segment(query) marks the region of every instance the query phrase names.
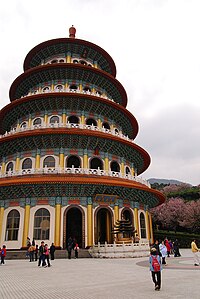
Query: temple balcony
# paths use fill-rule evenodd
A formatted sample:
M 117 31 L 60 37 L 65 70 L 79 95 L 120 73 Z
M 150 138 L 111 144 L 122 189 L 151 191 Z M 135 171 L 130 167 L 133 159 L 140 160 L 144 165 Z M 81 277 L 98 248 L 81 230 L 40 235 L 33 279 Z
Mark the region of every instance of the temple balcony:
M 27 94 L 21 97 L 21 98 L 38 94 L 56 93 L 70 93 L 83 94 L 95 96 L 105 99 L 109 100 L 110 101 L 115 102 L 114 100 L 104 93 L 101 93 L 97 91 L 84 90 L 84 89 L 82 90 L 78 88 L 77 89 L 73 88 L 66 87 L 62 86 L 61 88 L 54 88 L 46 87 L 38 89 L 36 89 L 33 91 L 31 91 Z
M 41 130 L 49 128 L 68 128 L 66 129 L 73 128 L 87 130 L 97 131 L 112 135 L 123 139 L 128 141 L 132 143 L 134 143 L 134 140 L 129 138 L 129 137 L 114 129 L 107 129 L 103 127 L 94 126 L 93 124 L 91 125 L 82 124 L 74 123 L 65 123 L 67 124 L 61 123 L 55 122 L 55 123 L 39 124 L 28 126 L 16 127 L 2 135 L 0 135 L 0 139 L 15 134 L 22 132 L 41 129 Z
M 40 174 L 40 175 L 47 174 L 68 174 L 77 175 L 75 174 L 82 175 L 89 175 L 114 177 L 117 178 L 131 180 L 142 184 L 147 186 L 147 187 L 151 188 L 151 187 L 150 183 L 146 180 L 142 178 L 137 176 L 133 176 L 129 173 L 130 174 L 123 174 L 120 172 L 102 170 L 98 168 L 99 169 L 80 168 L 76 168 L 72 166 L 72 167 L 63 168 L 61 167 L 48 167 L 46 166 L 42 168 L 38 169 L 34 168 L 26 169 L 21 169 L 17 171 L 13 170 L 10 170 L 0 174 L 0 178 L 29 175 Z

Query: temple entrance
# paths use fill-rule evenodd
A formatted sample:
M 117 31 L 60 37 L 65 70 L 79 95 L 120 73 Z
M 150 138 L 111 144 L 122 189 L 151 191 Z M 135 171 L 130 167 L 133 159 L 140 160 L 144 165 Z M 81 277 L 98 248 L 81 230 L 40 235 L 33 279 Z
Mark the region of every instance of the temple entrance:
M 96 243 L 99 242 L 102 244 L 106 243 L 104 242 L 111 243 L 113 242 L 112 233 L 111 235 L 112 223 L 112 218 L 111 214 L 109 210 L 105 208 L 101 208 L 97 213 L 96 218 Z
M 80 248 L 84 247 L 83 246 L 82 237 L 82 214 L 79 208 L 73 207 L 68 210 L 66 214 L 66 230 L 65 247 L 67 244 L 67 240 L 68 240 L 70 236 L 72 239 L 76 239 L 77 243 L 78 243 Z

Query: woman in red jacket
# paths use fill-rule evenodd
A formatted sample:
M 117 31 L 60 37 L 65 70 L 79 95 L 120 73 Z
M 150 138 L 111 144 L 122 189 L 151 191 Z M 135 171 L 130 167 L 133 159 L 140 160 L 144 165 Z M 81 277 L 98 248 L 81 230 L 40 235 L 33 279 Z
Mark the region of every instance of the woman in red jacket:
M 170 253 L 171 247 L 169 242 L 167 238 L 166 238 L 164 242 L 164 243 L 167 248 L 167 256 L 170 257 Z

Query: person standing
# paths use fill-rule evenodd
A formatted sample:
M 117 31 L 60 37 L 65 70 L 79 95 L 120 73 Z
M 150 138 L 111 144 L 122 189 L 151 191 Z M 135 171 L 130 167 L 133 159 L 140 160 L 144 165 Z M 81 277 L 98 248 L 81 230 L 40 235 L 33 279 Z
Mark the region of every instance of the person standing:
M 5 264 L 6 250 L 6 245 L 3 245 L 2 249 L 1 250 L 1 264 Z
M 75 258 L 78 258 L 78 254 L 79 248 L 78 243 L 75 243 L 74 252 L 75 250 Z
M 69 237 L 67 244 L 68 258 L 69 259 L 71 259 L 71 253 L 73 246 L 73 241 L 71 237 Z
M 32 242 L 32 246 L 36 247 L 35 246 L 36 244 L 35 243 L 35 238 L 33 238 Z
M 161 272 L 162 268 L 161 261 L 161 257 L 159 256 L 155 247 L 152 247 L 151 249 L 150 258 L 149 256 L 150 270 L 152 275 L 152 279 L 155 285 L 155 290 L 158 291 L 160 290 L 161 286 Z
M 48 267 L 52 266 L 50 264 L 49 255 L 49 251 L 48 246 L 49 245 L 45 244 L 44 251 L 45 257 L 47 261 Z
M 39 257 L 38 266 L 40 266 L 42 262 L 42 266 L 42 267 L 46 266 L 45 257 L 44 246 L 45 248 L 44 243 L 44 241 L 42 241 L 40 246 L 39 249 Z
M 200 251 L 198 247 L 197 246 L 195 238 L 191 243 L 191 248 L 194 258 L 194 266 L 199 266 L 200 264 L 200 260 L 198 254 L 199 250 Z
M 31 246 L 31 242 L 29 237 L 27 237 L 26 244 L 27 249 L 26 254 L 26 258 L 29 257 L 29 247 Z
M 38 257 L 38 245 L 36 245 L 35 248 L 35 261 L 37 261 Z
M 156 238 L 154 245 L 152 247 L 156 248 L 157 252 L 157 253 L 161 258 L 162 255 L 160 251 L 159 244 L 159 242 Z
M 31 245 L 28 250 L 29 252 L 30 262 L 34 261 L 34 255 L 35 247 L 32 245 Z
M 51 246 L 50 245 L 50 250 L 51 260 L 54 260 L 55 256 L 54 257 L 55 250 L 55 246 L 53 242 Z
M 159 246 L 160 251 L 162 256 L 162 264 L 166 265 L 166 261 L 165 260 L 167 253 L 167 248 L 164 243 L 164 242 L 163 240 Z
M 167 237 L 164 242 L 165 245 L 167 249 L 167 257 L 170 257 L 170 252 L 171 248 L 168 240 Z
M 174 252 L 174 257 L 180 257 L 181 255 L 179 249 L 179 244 L 178 239 L 176 239 L 173 244 Z

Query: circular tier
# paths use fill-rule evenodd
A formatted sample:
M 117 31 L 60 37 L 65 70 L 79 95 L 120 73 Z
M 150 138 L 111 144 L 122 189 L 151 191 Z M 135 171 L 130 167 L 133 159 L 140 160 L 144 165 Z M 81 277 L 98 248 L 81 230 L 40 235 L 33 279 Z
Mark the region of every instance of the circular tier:
M 41 94 L 29 96 L 20 99 L 12 102 L 3 108 L 0 112 L 0 133 L 3 134 L 10 131 L 13 124 L 18 122 L 18 120 L 30 114 L 35 115 L 39 112 L 43 111 L 42 112 L 50 110 L 58 110 L 81 111 L 83 112 L 88 111 L 91 113 L 95 113 L 101 116 L 106 118 L 110 118 L 120 124 L 122 128 L 123 134 L 128 135 L 132 139 L 136 138 L 138 131 L 138 125 L 137 121 L 133 115 L 127 110 L 122 106 L 115 103 L 99 97 L 88 95 L 81 95 L 73 93 L 52 93 L 50 94 Z
M 31 89 L 35 88 L 36 85 L 47 82 L 51 82 L 54 80 L 63 81 L 70 80 L 73 82 L 79 81 L 84 81 L 91 85 L 95 85 L 105 90 L 109 98 L 122 105 L 126 108 L 127 102 L 127 95 L 125 90 L 121 83 L 113 77 L 107 73 L 103 71 L 93 68 L 86 66 L 71 64 L 54 64 L 52 65 L 43 65 L 29 70 L 17 77 L 11 86 L 9 94 L 10 96 L 10 100 L 13 101 L 20 98 L 25 96 L 29 93 Z
M 133 163 L 135 168 L 137 169 L 137 173 L 140 174 L 145 171 L 148 167 L 150 163 L 150 156 L 144 149 L 133 143 L 115 136 L 100 132 L 87 130 L 83 130 L 75 128 L 65 129 L 67 128 L 48 128 L 48 129 L 29 131 L 17 133 L 13 135 L 9 135 L 0 139 L 0 157 L 4 157 L 5 153 L 9 155 L 27 150 L 40 149 L 67 148 L 96 150 L 94 149 L 98 148 L 102 151 L 107 152 L 115 155 L 123 157 Z
M 90 177 L 82 175 L 58 175 L 41 175 L 39 176 L 13 177 L 12 178 L 0 179 L 0 199 L 9 199 L 18 200 L 21 198 L 42 197 L 61 196 L 90 196 L 96 194 L 114 194 L 123 199 L 130 200 L 137 202 L 143 205 L 148 205 L 150 208 L 155 206 L 164 202 L 164 198 L 163 194 L 154 189 L 151 189 L 142 184 L 135 182 L 130 182 L 126 180 L 114 178 L 109 178 L 90 176 Z
M 63 54 L 67 57 L 67 53 L 72 53 L 73 55 L 77 55 L 83 58 L 89 59 L 93 61 L 97 61 L 100 68 L 115 77 L 116 75 L 116 67 L 114 62 L 110 55 L 104 50 L 100 47 L 90 42 L 83 40 L 79 39 L 63 38 L 58 38 L 60 39 L 55 39 L 43 42 L 32 49 L 27 55 L 24 62 L 24 70 L 35 67 L 41 64 L 45 60 L 49 57 L 52 57 L 58 55 Z

